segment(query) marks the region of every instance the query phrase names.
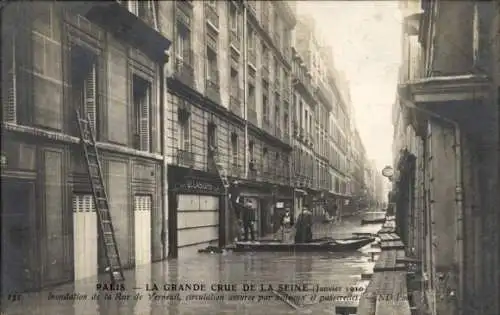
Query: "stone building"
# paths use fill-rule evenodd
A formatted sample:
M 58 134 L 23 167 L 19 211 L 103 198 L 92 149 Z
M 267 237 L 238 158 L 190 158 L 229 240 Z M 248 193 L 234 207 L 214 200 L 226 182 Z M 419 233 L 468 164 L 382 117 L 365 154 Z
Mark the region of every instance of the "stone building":
M 293 82 L 294 90 L 293 98 L 294 114 L 293 128 L 294 132 L 293 144 L 294 148 L 294 183 L 296 187 L 295 202 L 295 211 L 300 212 L 303 205 L 311 207 L 314 213 L 319 216 L 323 215 L 321 204 L 325 205 L 327 210 L 336 204 L 341 208 L 344 204 L 344 199 L 350 198 L 347 189 L 350 178 L 348 162 L 348 156 L 350 124 L 347 106 L 350 106 L 338 83 L 331 53 L 331 47 L 324 45 L 319 38 L 319 32 L 316 28 L 313 17 L 300 15 L 294 31 L 294 65 L 293 70 L 294 78 Z
M 231 183 L 237 183 L 241 195 L 250 200 L 257 213 L 257 234 L 262 235 L 271 232 L 271 216 L 277 204 L 291 207 L 293 191 L 290 184 L 291 150 L 291 68 L 292 64 L 291 31 L 295 25 L 295 14 L 286 2 L 248 1 L 159 1 L 159 17 L 162 33 L 174 39 L 171 54 L 172 61 L 169 69 L 166 121 L 169 127 L 166 134 L 169 195 L 169 252 L 171 256 L 183 255 L 213 243 L 224 244 L 235 236 L 228 227 L 234 218 L 232 213 L 226 210 L 224 192 L 219 175 L 220 170 L 226 173 Z
M 165 105 L 161 96 L 163 67 L 167 61 L 165 51 L 169 49 L 170 41 L 158 32 L 157 7 L 150 1 L 129 1 L 125 4 L 92 2 L 11 2 L 3 6 L 1 17 L 2 45 L 1 49 L 2 143 L 2 290 L 31 290 L 96 275 L 105 265 L 98 258 L 102 248 L 98 239 L 98 228 L 87 171 L 78 137 L 76 111 L 90 118 L 97 138 L 118 246 L 123 266 L 127 268 L 163 259 L 165 255 L 162 233 L 164 219 L 162 193 L 162 122 L 160 118 Z
M 421 261 L 420 276 L 410 285 L 413 292 L 413 301 L 422 314 L 499 314 L 500 279 L 498 265 L 499 258 L 498 171 L 498 80 L 498 68 L 499 6 L 493 1 L 403 1 L 400 6 L 404 16 L 403 54 L 397 100 L 393 110 L 395 167 L 394 185 L 397 228 L 408 249 L 408 254 Z

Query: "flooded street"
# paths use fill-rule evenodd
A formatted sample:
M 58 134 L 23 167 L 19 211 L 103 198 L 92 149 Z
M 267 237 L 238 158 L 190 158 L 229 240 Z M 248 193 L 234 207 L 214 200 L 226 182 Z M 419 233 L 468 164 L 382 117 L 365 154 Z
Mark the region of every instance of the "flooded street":
M 3 314 L 86 314 L 90 315 L 119 314 L 150 315 L 157 314 L 296 314 L 334 314 L 334 301 L 318 297 L 312 298 L 313 292 L 293 292 L 298 288 L 290 287 L 285 291 L 292 295 L 296 294 L 309 297 L 310 303 L 298 310 L 279 298 L 271 291 L 269 286 L 307 284 L 311 287 L 337 288 L 336 290 L 365 287 L 368 280 L 361 280 L 361 274 L 369 272 L 372 266 L 369 252 L 363 250 L 352 253 L 244 253 L 204 254 L 142 266 L 134 270 L 126 271 L 125 291 L 100 292 L 99 297 L 93 300 L 97 279 L 89 279 L 73 284 L 63 285 L 37 293 L 23 294 L 21 302 L 2 302 Z M 316 229 L 315 236 L 349 237 L 353 232 L 377 233 L 381 225 L 371 225 L 361 226 L 358 219 L 352 219 L 341 223 Z M 172 284 L 192 286 L 190 290 L 180 291 L 164 290 L 165 283 L 171 290 Z M 55 297 L 68 293 L 75 293 L 72 300 L 57 301 Z M 111 294 L 112 299 L 108 301 L 103 298 L 106 293 Z M 327 292 L 314 294 L 327 296 L 332 294 Z M 159 291 L 149 291 L 157 285 Z M 204 286 L 205 291 L 194 291 Z M 346 295 L 337 290 L 336 295 Z

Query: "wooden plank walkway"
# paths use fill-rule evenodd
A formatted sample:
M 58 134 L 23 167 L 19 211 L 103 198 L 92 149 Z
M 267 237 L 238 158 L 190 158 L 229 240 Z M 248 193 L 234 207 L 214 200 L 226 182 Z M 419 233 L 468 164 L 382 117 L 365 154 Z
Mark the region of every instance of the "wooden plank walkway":
M 398 249 L 393 249 L 391 250 L 384 250 L 380 253 L 379 257 L 376 262 L 373 270 L 374 272 L 389 271 L 405 271 L 407 266 L 403 263 L 397 263 L 397 259 L 402 259 L 406 256 L 404 250 Z
M 398 235 L 392 232 L 381 233 L 382 229 L 379 233 L 382 251 L 374 266 L 374 273 L 369 284 L 362 296 L 359 303 L 357 313 L 359 315 L 410 315 L 411 313 L 407 294 L 406 267 L 404 263 L 398 263 L 397 260 L 405 257 L 404 247 Z

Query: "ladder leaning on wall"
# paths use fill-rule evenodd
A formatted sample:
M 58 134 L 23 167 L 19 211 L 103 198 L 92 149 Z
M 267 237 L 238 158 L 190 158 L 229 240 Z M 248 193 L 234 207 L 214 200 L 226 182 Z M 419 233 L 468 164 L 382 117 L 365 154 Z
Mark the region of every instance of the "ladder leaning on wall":
M 103 174 L 95 139 L 93 128 L 89 115 L 84 120 L 77 109 L 76 114 L 81 146 L 84 154 L 95 206 L 98 220 L 100 234 L 104 249 L 104 253 L 106 258 L 107 266 L 106 270 L 109 274 L 112 282 L 116 283 L 124 280 L 123 270 L 120 258 L 112 221 L 110 211 L 109 202 L 104 185 Z

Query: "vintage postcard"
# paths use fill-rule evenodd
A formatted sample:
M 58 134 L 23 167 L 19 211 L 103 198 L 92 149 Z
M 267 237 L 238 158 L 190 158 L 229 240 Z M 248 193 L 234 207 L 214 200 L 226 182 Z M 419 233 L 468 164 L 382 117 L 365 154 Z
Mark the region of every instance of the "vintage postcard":
M 106 0 L 98 1 L 0 1 L 1 144 L 1 315 L 54 315 L 322 314 L 345 315 L 500 315 L 500 210 L 499 206 L 500 8 L 499 1 L 445 0 L 325 1 L 177 0 Z

